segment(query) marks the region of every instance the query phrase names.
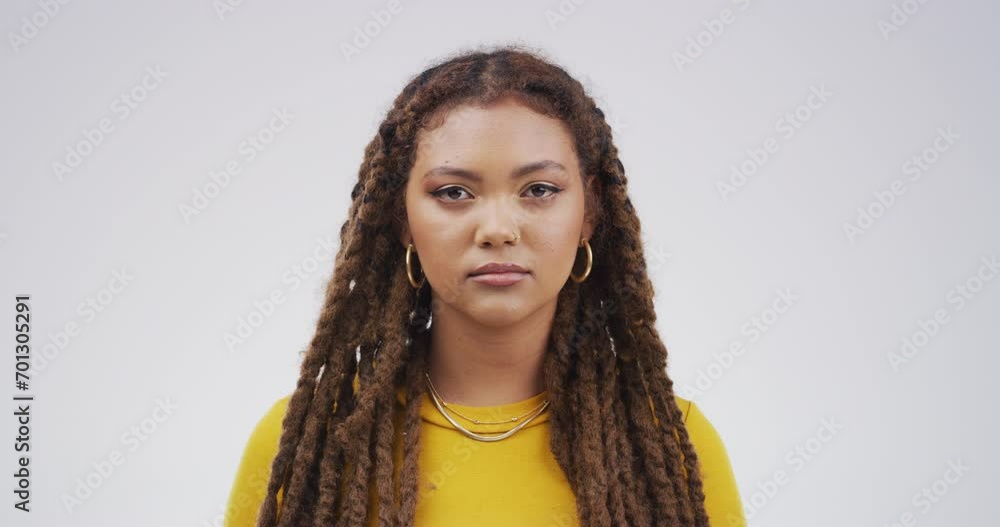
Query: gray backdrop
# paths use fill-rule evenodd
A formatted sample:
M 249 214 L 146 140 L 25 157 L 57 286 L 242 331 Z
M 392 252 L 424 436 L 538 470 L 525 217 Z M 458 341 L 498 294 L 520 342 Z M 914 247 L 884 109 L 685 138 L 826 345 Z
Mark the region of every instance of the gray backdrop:
M 218 525 L 245 441 L 268 406 L 294 388 L 300 356 L 312 334 L 364 146 L 406 79 L 443 55 L 481 44 L 521 42 L 547 53 L 587 84 L 611 120 L 643 226 L 659 320 L 679 394 L 698 402 L 727 445 L 752 526 L 994 525 L 996 409 L 987 381 L 1000 365 L 995 337 L 1000 312 L 998 178 L 986 150 L 997 142 L 998 45 L 996 5 L 984 0 L 623 2 L 554 0 L 479 3 L 451 1 L 275 2 L 229 0 L 169 2 L 18 0 L 0 6 L 3 31 L 0 214 L 5 396 L 33 394 L 30 423 L 31 514 L 15 510 L 12 490 L 4 491 L 3 525 Z M 31 294 L 32 366 L 28 391 L 15 388 L 14 321 L 17 294 Z M 16 486 L 16 403 L 11 399 L 1 413 L 3 488 Z

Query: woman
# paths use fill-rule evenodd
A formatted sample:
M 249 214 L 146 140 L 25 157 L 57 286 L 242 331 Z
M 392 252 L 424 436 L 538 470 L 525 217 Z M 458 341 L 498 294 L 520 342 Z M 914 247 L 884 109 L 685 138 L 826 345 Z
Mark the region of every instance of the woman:
M 639 221 L 627 192 L 627 180 L 605 117 L 577 80 L 536 54 L 511 46 L 492 51 L 461 54 L 424 71 L 403 88 L 366 150 L 323 309 L 294 393 L 279 400 L 256 426 L 244 453 L 226 514 L 226 526 L 371 525 L 670 526 L 746 525 L 726 450 L 716 432 L 695 404 L 674 395 L 666 369 L 667 352 L 656 330 L 652 287 L 646 272 Z

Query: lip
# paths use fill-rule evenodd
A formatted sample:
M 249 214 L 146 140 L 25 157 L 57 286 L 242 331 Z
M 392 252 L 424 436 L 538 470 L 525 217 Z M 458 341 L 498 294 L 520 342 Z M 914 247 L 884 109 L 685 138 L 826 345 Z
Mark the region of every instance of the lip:
M 516 273 L 527 274 L 529 271 L 521 266 L 511 262 L 491 262 L 478 267 L 469 274 L 473 276 L 487 274 Z
M 486 273 L 469 276 L 470 280 L 487 285 L 502 286 L 507 286 L 512 285 L 526 278 L 530 274 L 525 272 L 501 272 L 499 273 Z
M 479 283 L 495 286 L 508 286 L 519 282 L 529 276 L 530 272 L 521 266 L 510 262 L 493 262 L 480 266 L 470 273 L 469 279 Z

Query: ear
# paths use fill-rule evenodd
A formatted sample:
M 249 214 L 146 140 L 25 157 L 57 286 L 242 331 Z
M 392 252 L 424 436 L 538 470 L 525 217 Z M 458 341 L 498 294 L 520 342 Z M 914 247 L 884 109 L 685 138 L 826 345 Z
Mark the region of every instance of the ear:
M 402 221 L 397 231 L 398 238 L 401 244 L 405 247 L 412 243 L 412 237 L 409 229 L 408 222 Z

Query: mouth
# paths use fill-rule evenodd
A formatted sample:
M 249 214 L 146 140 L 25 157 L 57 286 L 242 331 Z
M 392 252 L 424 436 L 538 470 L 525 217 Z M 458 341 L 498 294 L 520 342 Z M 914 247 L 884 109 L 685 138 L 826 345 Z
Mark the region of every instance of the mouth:
M 529 270 L 513 262 L 491 262 L 480 266 L 471 272 L 469 276 L 479 276 L 487 274 L 520 273 L 525 274 L 531 273 Z
M 470 275 L 469 279 L 478 283 L 494 286 L 506 286 L 513 285 L 528 277 L 530 273 L 526 272 L 510 271 L 504 272 L 490 272 Z

